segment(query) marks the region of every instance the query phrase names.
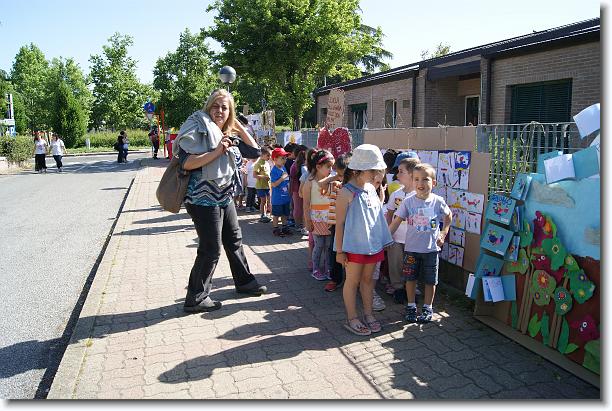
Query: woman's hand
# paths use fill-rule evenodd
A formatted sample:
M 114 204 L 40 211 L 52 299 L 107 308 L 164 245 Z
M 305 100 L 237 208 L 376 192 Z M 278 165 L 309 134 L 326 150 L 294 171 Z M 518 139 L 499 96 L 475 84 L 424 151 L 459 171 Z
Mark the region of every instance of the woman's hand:
M 347 258 L 346 253 L 342 252 L 336 252 L 336 262 L 340 264 L 344 267 L 346 267 L 346 265 L 348 262 Z
M 216 149 L 214 150 L 216 151 L 220 154 L 221 154 L 225 153 L 232 144 L 231 140 L 226 136 L 224 136 L 221 140 Z

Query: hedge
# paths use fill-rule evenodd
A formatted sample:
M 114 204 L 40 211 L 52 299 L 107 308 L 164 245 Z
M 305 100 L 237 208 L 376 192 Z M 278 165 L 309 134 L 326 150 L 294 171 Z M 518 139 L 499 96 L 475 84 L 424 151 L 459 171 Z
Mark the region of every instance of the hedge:
M 119 135 L 119 131 L 106 131 L 102 132 L 92 132 L 77 138 L 74 148 L 85 147 L 85 140 L 88 136 L 90 140 L 90 147 L 104 147 L 112 149 L 113 145 L 117 140 L 117 136 Z M 126 132 L 128 136 L 130 146 L 139 147 L 151 145 L 148 135 L 148 130 L 128 129 Z
M 6 136 L 0 136 L 0 156 L 5 157 L 11 162 L 16 163 L 20 163 L 30 159 L 33 157 L 34 145 L 33 137 L 29 136 L 18 136 L 14 137 Z

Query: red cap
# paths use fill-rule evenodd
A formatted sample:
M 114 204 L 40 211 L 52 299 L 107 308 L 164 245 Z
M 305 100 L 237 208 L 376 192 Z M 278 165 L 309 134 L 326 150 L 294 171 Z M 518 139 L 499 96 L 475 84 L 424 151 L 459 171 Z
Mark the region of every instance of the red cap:
M 271 153 L 271 157 L 273 160 L 278 157 L 283 156 L 287 156 L 290 154 L 287 152 L 282 148 L 275 148 Z

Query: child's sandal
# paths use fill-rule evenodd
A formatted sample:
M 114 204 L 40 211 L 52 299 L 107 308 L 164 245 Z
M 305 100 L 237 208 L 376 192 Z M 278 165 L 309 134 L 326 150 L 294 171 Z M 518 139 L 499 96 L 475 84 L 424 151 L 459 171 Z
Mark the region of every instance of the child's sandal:
M 366 326 L 357 318 L 353 318 L 353 319 L 347 321 L 344 325 L 345 328 L 349 331 L 356 335 L 362 336 L 366 336 L 371 334 L 371 329 Z
M 380 332 L 382 330 L 382 326 L 381 323 L 372 316 L 367 316 L 367 314 L 364 318 L 364 321 L 367 326 L 372 333 Z M 367 320 L 371 318 L 371 321 Z

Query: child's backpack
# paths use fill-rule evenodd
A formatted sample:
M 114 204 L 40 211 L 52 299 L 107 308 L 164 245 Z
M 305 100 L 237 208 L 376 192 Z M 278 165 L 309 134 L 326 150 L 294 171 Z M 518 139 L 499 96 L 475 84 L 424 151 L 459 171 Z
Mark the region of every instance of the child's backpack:
M 119 151 L 120 148 L 119 143 L 120 142 L 116 141 L 113 146 L 113 147 L 115 151 Z

